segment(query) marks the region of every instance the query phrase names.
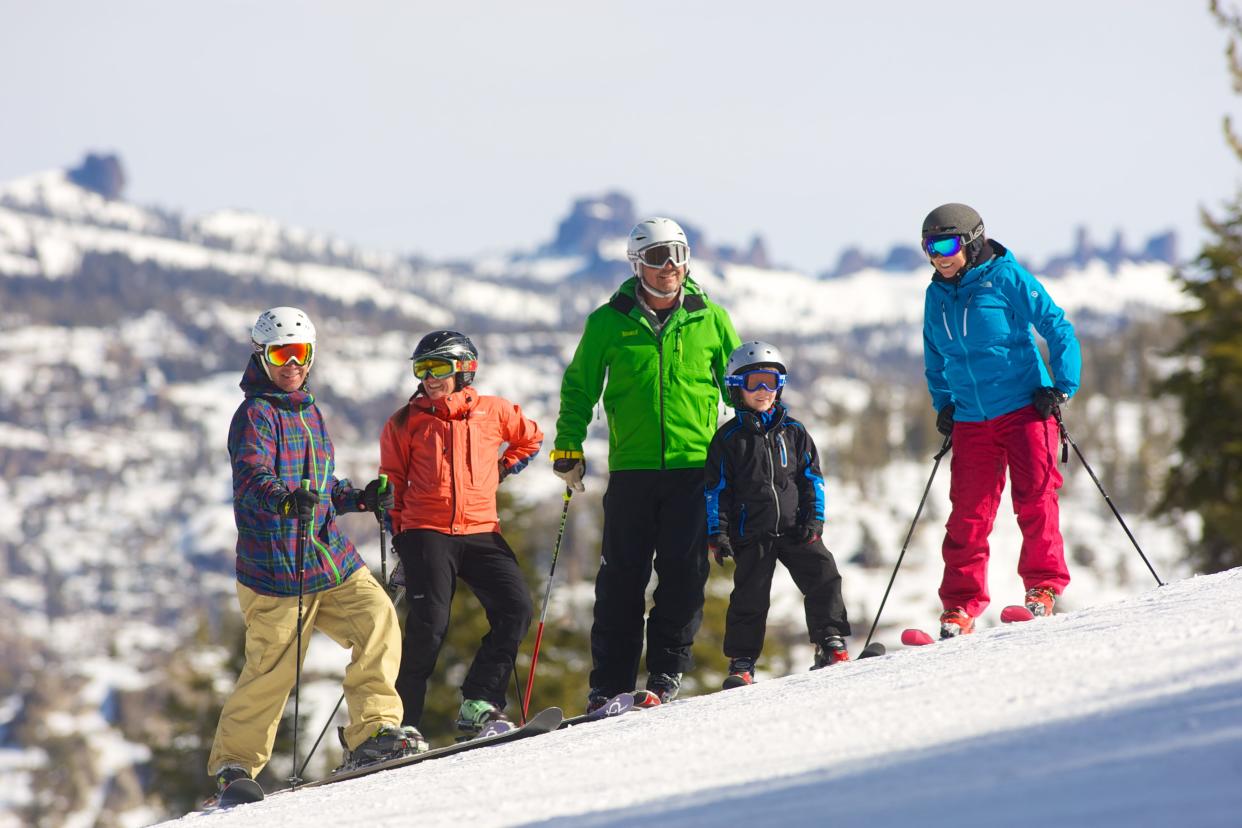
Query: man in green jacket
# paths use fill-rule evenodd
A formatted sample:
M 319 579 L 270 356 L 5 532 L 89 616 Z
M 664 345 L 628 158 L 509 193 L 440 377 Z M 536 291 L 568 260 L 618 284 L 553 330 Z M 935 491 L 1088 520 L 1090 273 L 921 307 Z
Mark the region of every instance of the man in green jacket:
M 588 711 L 596 709 L 613 695 L 635 689 L 643 643 L 645 591 L 654 563 L 658 584 L 646 623 L 648 681 L 635 700 L 645 707 L 672 700 L 680 687 L 682 673 L 692 667 L 691 646 L 701 623 L 707 574 L 705 501 L 703 495 L 705 453 L 717 426 L 727 359 L 740 341 L 725 310 L 711 302 L 688 275 L 689 246 L 683 229 L 670 219 L 655 217 L 640 222 L 630 234 L 626 250 L 635 276 L 624 282 L 608 302 L 589 315 L 578 348 L 563 377 L 553 459 L 555 472 L 572 488 L 582 492 L 585 463 L 582 448 L 594 407 L 602 394 L 609 427 L 609 482 L 605 497 L 601 564 L 596 580 Z

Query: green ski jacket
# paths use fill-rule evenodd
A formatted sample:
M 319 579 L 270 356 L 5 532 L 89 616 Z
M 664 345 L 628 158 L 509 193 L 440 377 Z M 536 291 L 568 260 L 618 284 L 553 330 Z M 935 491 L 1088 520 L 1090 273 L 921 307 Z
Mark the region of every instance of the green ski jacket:
M 701 289 L 688 276 L 684 283 L 682 302 L 657 334 L 636 299 L 637 277 L 631 277 L 620 286 L 609 302 L 589 314 L 579 346 L 563 377 L 555 446 L 560 451 L 580 451 L 601 391 L 609 429 L 609 471 L 701 468 L 718 422 L 719 402 L 727 397 L 724 382 L 726 360 L 740 342 L 726 310 L 709 301 Z

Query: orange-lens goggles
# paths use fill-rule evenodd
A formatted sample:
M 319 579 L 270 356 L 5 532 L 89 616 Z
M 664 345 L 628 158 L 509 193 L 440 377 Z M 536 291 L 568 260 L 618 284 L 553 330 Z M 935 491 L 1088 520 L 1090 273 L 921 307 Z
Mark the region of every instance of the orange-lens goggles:
M 266 361 L 277 368 L 292 363 L 303 366 L 308 365 L 313 351 L 313 346 L 309 343 L 296 343 L 274 344 L 266 346 L 264 353 Z

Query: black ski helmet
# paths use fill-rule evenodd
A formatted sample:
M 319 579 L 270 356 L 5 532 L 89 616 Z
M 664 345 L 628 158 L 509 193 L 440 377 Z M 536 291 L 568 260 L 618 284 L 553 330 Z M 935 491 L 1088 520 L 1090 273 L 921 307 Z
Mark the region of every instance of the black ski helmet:
M 411 358 L 414 362 L 426 358 L 440 358 L 461 361 L 473 360 L 477 362 L 478 350 L 470 339 L 459 331 L 441 330 L 426 334 L 418 343 Z M 456 375 L 458 380 L 457 389 L 472 384 L 476 371 L 459 371 Z
M 978 261 L 986 243 L 984 223 L 978 212 L 969 206 L 961 203 L 948 203 L 935 208 L 925 218 L 922 227 L 922 237 L 925 241 L 929 237 L 953 235 L 961 236 L 963 247 L 966 251 L 967 267 L 972 266 Z

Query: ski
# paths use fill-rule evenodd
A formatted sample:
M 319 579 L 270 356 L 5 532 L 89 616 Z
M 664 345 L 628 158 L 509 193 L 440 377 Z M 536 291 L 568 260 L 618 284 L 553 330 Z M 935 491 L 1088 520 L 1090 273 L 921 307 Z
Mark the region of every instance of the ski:
M 901 640 L 904 646 L 925 646 L 935 643 L 936 640 L 922 630 L 915 628 L 908 628 L 901 633 Z
M 271 794 L 275 796 L 293 790 L 316 787 L 365 776 L 379 772 L 403 767 L 492 745 L 505 743 L 557 730 L 563 718 L 560 708 L 551 707 L 539 712 L 523 725 L 489 736 L 482 736 L 415 754 L 368 764 L 359 767 L 335 771 L 326 778 L 306 783 L 295 789 L 282 789 Z
M 882 656 L 886 654 L 886 648 L 881 642 L 873 642 L 863 649 L 857 657 L 858 660 Z
M 626 692 L 616 695 L 595 711 L 564 719 L 558 728 L 562 729 L 587 722 L 596 721 L 616 716 L 634 709 L 634 694 Z
M 1023 622 L 1032 620 L 1036 617 L 1026 606 L 1020 605 L 1005 606 L 1001 613 L 1001 620 L 1005 623 L 1010 623 Z
M 202 813 L 211 813 L 232 808 L 241 804 L 262 801 L 265 797 L 262 787 L 252 779 L 244 778 L 235 780 L 227 786 L 217 795 L 206 800 L 199 809 Z

